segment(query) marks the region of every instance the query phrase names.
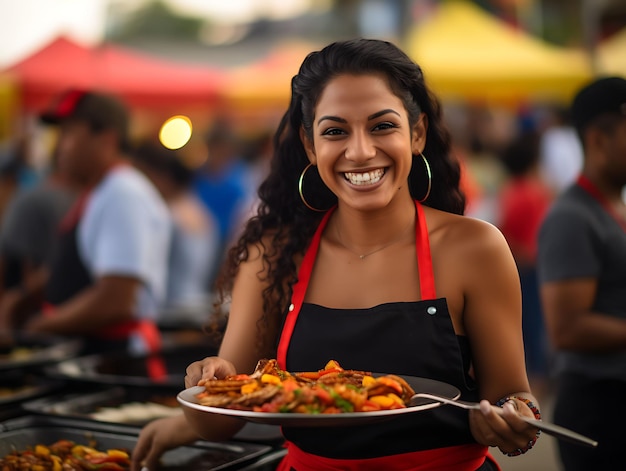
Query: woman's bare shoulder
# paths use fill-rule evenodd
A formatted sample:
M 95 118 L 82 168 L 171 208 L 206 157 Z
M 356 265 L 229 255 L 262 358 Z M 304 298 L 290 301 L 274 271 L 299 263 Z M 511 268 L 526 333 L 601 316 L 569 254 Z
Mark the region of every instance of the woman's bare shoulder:
M 429 228 L 429 235 L 431 242 L 431 247 L 456 253 L 457 255 L 473 253 L 484 254 L 493 251 L 509 250 L 507 242 L 499 229 L 494 225 L 487 221 L 467 216 L 449 213 L 442 211 L 430 209 L 426 214 Z

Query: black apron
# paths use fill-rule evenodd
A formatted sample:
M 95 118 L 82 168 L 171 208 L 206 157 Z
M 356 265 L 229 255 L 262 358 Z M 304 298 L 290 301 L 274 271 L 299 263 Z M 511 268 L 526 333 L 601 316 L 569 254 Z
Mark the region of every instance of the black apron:
M 80 257 L 78 243 L 78 227 L 89 198 L 89 194 L 83 194 L 75 203 L 60 223 L 57 247 L 50 267 L 50 276 L 45 289 L 44 313 L 54 316 L 54 306 L 60 305 L 66 302 L 82 291 L 93 285 L 94 279 Z M 141 336 L 150 353 L 160 350 L 161 341 L 158 329 L 152 321 L 140 320 L 135 320 L 118 323 L 108 326 L 89 336 L 84 348 L 83 354 L 98 353 L 116 350 L 128 350 L 130 336 L 137 333 Z
M 277 358 L 280 366 L 289 371 L 316 371 L 332 359 L 336 359 L 343 368 L 424 377 L 452 384 L 461 390 L 461 399 L 475 401 L 480 399 L 474 382 L 468 374 L 471 360 L 469 345 L 466 338 L 455 334 L 445 298 L 436 298 L 428 233 L 422 207 L 416 202 L 416 248 L 420 282 L 420 301 L 388 303 L 365 309 L 334 309 L 303 302 L 323 230 L 329 218 L 329 212 L 322 221 L 303 260 L 279 343 Z M 488 455 L 488 448 L 477 444 L 470 431 L 468 413 L 455 408 L 440 407 L 415 414 L 403 415 L 393 420 L 369 425 L 323 429 L 283 427 L 283 432 L 290 445 L 311 455 L 298 463 L 302 465 L 314 455 L 331 461 L 330 469 L 353 469 L 365 469 L 364 461 L 388 458 L 385 469 L 396 469 L 394 461 L 411 455 L 411 461 L 418 462 L 434 450 L 446 450 L 460 458 L 457 469 L 479 469 Z M 414 469 L 400 464 L 397 469 Z

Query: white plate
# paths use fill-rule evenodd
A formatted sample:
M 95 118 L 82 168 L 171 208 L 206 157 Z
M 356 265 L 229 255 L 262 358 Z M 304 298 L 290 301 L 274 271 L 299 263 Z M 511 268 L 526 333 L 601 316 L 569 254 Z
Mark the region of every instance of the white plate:
M 239 418 L 247 421 L 265 424 L 298 427 L 352 426 L 392 419 L 401 415 L 410 414 L 438 407 L 442 404 L 437 401 L 426 399 L 420 400 L 410 407 L 400 409 L 349 413 L 323 414 L 289 413 L 275 413 L 246 411 L 201 405 L 197 395 L 206 389 L 201 386 L 196 386 L 184 390 L 177 395 L 177 399 L 183 408 L 187 408 L 203 412 Z M 460 391 L 455 387 L 449 384 L 431 379 L 407 376 L 402 376 L 416 392 L 428 392 L 437 394 L 453 400 L 460 398 Z

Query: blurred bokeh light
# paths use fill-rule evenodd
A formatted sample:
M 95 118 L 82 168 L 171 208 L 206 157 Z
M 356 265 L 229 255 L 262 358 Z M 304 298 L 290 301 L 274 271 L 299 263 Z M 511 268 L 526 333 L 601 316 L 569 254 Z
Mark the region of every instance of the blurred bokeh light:
M 179 115 L 167 119 L 160 129 L 159 136 L 160 141 L 167 149 L 179 149 L 186 145 L 191 137 L 192 133 L 192 122 L 187 116 Z

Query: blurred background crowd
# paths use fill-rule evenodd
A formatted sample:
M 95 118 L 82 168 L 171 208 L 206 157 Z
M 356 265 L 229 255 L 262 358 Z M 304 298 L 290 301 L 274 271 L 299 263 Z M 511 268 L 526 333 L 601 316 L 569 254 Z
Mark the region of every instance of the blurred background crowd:
M 548 370 L 549 350 L 542 325 L 535 270 L 536 232 L 552 199 L 577 176 L 582 160 L 581 147 L 568 119 L 567 107 L 576 89 L 596 75 L 626 75 L 626 3 L 622 0 L 273 0 L 192 1 L 188 0 L 23 0 L 18 3 L 0 0 L 0 246 L 2 291 L 12 288 L 48 260 L 54 225 L 72 202 L 73 194 L 65 190 L 53 197 L 45 192 L 54 173 L 55 129 L 42 125 L 37 116 L 60 93 L 70 88 L 100 90 L 119 96 L 131 112 L 132 163 L 152 181 L 166 203 L 177 229 L 171 243 L 167 298 L 158 315 L 161 326 L 200 325 L 207 320 L 214 280 L 224 251 L 254 207 L 257 187 L 265 173 L 272 148 L 272 134 L 290 98 L 290 81 L 305 55 L 333 40 L 362 36 L 387 39 L 401 46 L 423 69 L 427 82 L 439 96 L 463 170 L 463 183 L 468 199 L 467 214 L 500 226 L 518 263 L 523 287 L 525 331 L 529 373 L 539 387 Z M 34 191 L 42 191 L 56 202 L 19 231 L 13 230 L 20 199 Z M 38 239 L 27 245 L 29 233 Z

